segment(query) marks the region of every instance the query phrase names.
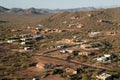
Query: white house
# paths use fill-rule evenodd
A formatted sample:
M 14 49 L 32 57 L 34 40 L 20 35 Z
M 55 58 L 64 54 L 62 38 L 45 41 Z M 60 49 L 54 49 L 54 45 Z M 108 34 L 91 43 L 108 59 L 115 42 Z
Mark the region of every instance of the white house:
M 24 41 L 33 40 L 33 37 L 30 37 L 26 38 L 21 38 L 20 40 Z
M 107 63 L 111 61 L 112 57 L 112 55 L 108 54 L 104 54 L 104 56 L 96 58 L 96 59 L 98 62 Z
M 112 55 L 108 54 L 104 54 L 104 57 L 108 58 L 112 58 Z
M 26 44 L 26 42 L 22 42 L 19 44 L 24 45 Z
M 31 80 L 39 80 L 39 78 L 36 78 L 36 77 Z
M 8 40 L 7 43 L 12 43 L 18 41 L 16 40 Z
M 91 32 L 87 35 L 90 37 L 94 37 L 100 34 L 102 32 Z
M 24 50 L 32 50 L 32 47 L 24 47 Z
M 32 44 L 33 43 L 29 41 L 25 41 L 20 43 L 22 45 L 28 44 Z
M 65 50 L 69 53 L 73 53 L 75 51 L 73 50 L 67 50 L 69 49 Z
M 96 78 L 102 80 L 113 80 L 111 78 L 113 77 L 109 74 L 103 73 L 98 75 L 97 74 Z
M 101 57 L 96 58 L 97 61 L 100 62 L 105 63 L 107 60 L 107 58 L 103 56 Z
M 67 50 L 61 50 L 60 53 L 63 54 L 68 53 Z

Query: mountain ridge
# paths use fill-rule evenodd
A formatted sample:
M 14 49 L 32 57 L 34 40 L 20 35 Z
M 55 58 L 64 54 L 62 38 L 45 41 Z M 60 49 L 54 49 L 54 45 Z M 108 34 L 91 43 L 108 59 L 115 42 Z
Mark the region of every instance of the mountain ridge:
M 15 13 L 28 14 L 39 14 L 52 13 L 57 13 L 70 12 L 74 12 L 87 11 L 96 10 L 96 8 L 92 7 L 85 7 L 79 8 L 65 9 L 53 9 L 55 10 L 49 9 L 44 9 L 40 8 L 42 9 L 35 8 L 31 7 L 33 8 L 24 9 L 20 8 L 12 8 L 10 9 L 0 6 L 0 13 Z

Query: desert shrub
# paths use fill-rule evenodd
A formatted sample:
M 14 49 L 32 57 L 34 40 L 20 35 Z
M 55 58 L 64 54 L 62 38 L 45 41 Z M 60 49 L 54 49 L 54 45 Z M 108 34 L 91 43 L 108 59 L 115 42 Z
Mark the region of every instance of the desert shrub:
M 9 75 L 9 72 L 5 71 L 3 74 L 5 75 Z
M 57 68 L 53 70 L 52 74 L 54 75 L 55 74 L 59 74 L 63 73 L 63 70 L 58 68 Z
M 5 40 L 7 38 L 4 36 L 0 36 L 0 40 Z
M 86 74 L 85 76 L 83 76 L 81 80 L 90 80 Z
M 77 75 L 72 75 L 71 78 L 71 80 L 81 80 L 81 76 Z
M 71 54 L 73 57 L 78 55 L 78 53 L 79 52 L 75 51 Z
M 45 44 L 41 44 L 40 47 L 41 48 L 45 48 L 49 46 L 50 45 Z
M 103 53 L 107 53 L 111 50 L 109 49 L 112 49 L 112 46 L 109 42 L 105 41 L 101 43 L 103 44 L 103 46 L 101 50 Z
M 13 63 L 12 66 L 17 67 L 21 66 L 20 65 L 19 63 Z
M 72 80 L 71 76 L 67 75 L 66 80 Z
M 42 74 L 41 77 L 42 78 L 44 78 L 48 76 L 49 74 L 50 73 L 46 72 Z
M 23 68 L 26 68 L 30 66 L 30 64 L 28 63 L 24 63 L 20 66 Z

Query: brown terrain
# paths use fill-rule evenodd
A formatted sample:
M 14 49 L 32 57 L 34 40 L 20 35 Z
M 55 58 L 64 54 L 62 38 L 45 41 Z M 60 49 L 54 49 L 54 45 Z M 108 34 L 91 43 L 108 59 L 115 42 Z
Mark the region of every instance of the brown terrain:
M 33 77 L 37 77 L 41 80 L 96 80 L 96 75 L 103 72 L 106 73 L 113 75 L 113 80 L 120 80 L 120 77 L 119 77 L 115 75 L 120 75 L 120 14 L 120 8 L 118 7 L 119 8 L 101 9 L 93 11 L 74 12 L 52 13 L 48 13 L 44 15 L 42 14 L 33 14 L 3 13 L 5 12 L 0 13 L 0 80 L 32 80 Z M 8 40 L 12 37 L 17 37 L 22 34 L 29 34 L 35 37 L 36 33 L 40 35 L 45 37 L 39 40 L 34 40 L 30 41 L 33 43 L 27 45 L 33 46 L 33 50 L 26 50 L 28 51 L 23 50 L 24 45 L 19 44 L 21 41 L 11 43 L 7 43 Z M 74 38 L 75 40 L 77 39 L 72 37 L 77 36 L 77 38 L 81 41 L 86 44 L 92 44 L 95 46 L 99 46 L 97 43 L 100 43 L 100 45 L 99 49 L 84 49 L 80 47 L 83 44 L 76 44 L 76 42 L 71 42 Z M 93 60 L 97 57 L 102 56 L 105 54 L 115 55 L 114 56 L 110 63 L 103 63 L 95 61 Z M 79 52 L 85 51 L 94 52 L 94 55 L 86 56 L 82 56 L 74 53 L 70 53 L 62 54 L 59 52 L 62 50 L 75 50 Z M 47 69 L 41 69 L 37 67 L 36 66 L 37 63 L 46 63 L 54 65 L 62 65 L 58 67 L 55 67 L 57 66 L 51 68 L 51 67 Z M 65 71 L 66 68 L 71 68 L 75 70 L 80 68 L 80 72 L 77 74 L 72 75 L 66 72 Z M 93 37 L 89 37 L 89 32 L 100 32 L 100 35 L 95 36 Z M 57 46 L 61 45 L 62 44 L 67 45 L 67 47 L 59 48 L 55 46 Z M 55 73 L 56 68 L 57 68 L 63 71 L 60 73 Z M 38 27 L 42 30 L 34 30 Z M 64 39 L 68 39 L 68 41 L 64 41 Z M 43 78 L 43 75 L 47 75 L 45 76 Z M 30 29 L 27 28 L 29 27 Z

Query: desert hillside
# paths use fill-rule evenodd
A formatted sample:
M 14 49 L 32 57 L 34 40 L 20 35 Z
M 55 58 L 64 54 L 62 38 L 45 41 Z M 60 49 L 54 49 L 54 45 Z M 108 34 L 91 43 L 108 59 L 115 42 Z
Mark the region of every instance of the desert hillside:
M 49 13 L 45 11 L 37 10 L 33 8 L 24 11 L 20 9 L 15 8 L 10 10 L 6 8 L 0 7 L 0 80 L 32 80 L 33 77 L 37 77 L 43 80 L 53 80 L 51 79 L 58 80 L 96 80 L 96 77 L 98 74 L 105 73 L 112 75 L 113 80 L 119 80 L 120 78 L 120 22 L 120 7 L 116 8 L 102 9 L 95 10 L 93 11 L 67 12 L 53 13 Z M 46 66 L 47 63 L 47 68 Z

